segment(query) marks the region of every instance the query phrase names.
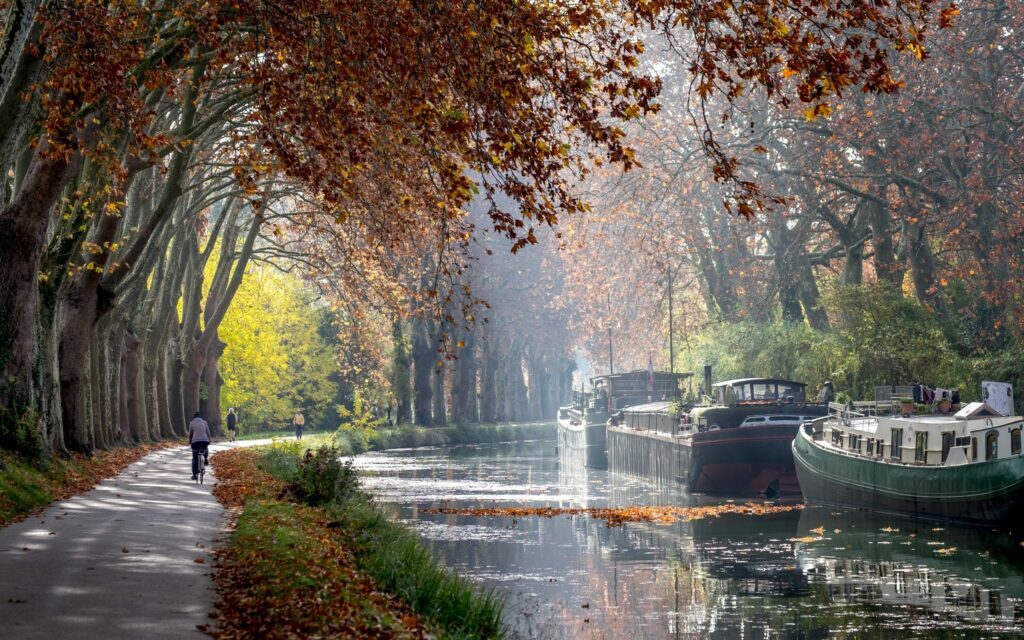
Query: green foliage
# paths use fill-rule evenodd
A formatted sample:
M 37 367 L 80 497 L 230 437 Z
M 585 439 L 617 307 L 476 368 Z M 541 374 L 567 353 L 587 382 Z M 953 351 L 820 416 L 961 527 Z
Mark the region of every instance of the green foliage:
M 323 446 L 314 451 L 308 449 L 300 458 L 292 484 L 292 489 L 301 500 L 313 506 L 321 506 L 327 504 L 343 504 L 352 498 L 358 487 L 358 480 L 349 460 L 342 463 L 337 448 Z
M 323 424 L 325 409 L 333 405 L 339 384 L 333 375 L 337 369 L 336 350 L 324 337 L 320 327 L 329 311 L 317 306 L 312 295 L 297 276 L 280 272 L 265 265 L 254 265 L 245 277 L 219 330 L 219 336 L 227 345 L 220 361 L 220 370 L 225 382 L 222 392 L 222 407 L 235 407 L 242 428 L 251 431 L 290 427 L 294 410 L 301 409 L 305 415 L 307 430 Z
M 26 410 L 19 412 L 12 410 L 0 411 L 0 447 L 15 451 L 31 460 L 41 460 L 47 455 L 47 447 L 44 436 L 44 429 L 41 415 L 31 410 Z
M 378 430 L 382 423 L 380 419 L 374 416 L 364 400 L 361 393 L 356 392 L 354 396 L 353 405 L 351 409 L 341 405 L 336 408 L 341 423 L 338 429 L 337 436 L 339 441 L 347 442 L 352 453 L 359 453 L 369 450 L 372 442 L 378 436 Z
M 979 398 L 981 379 L 1007 380 L 1019 388 L 1024 381 L 1024 361 L 1015 355 L 1015 350 L 1000 350 L 997 354 L 963 355 L 957 342 L 948 337 L 957 327 L 945 324 L 930 310 L 915 300 L 876 285 L 849 285 L 826 288 L 821 301 L 833 324 L 829 331 L 817 331 L 804 324 L 742 322 L 730 325 L 715 325 L 693 338 L 681 351 L 680 360 L 690 371 L 700 371 L 705 363 L 713 366 L 716 380 L 750 376 L 778 376 L 808 383 L 812 395 L 826 379 L 834 382 L 839 401 L 870 398 L 874 385 L 923 383 L 944 388 L 959 388 L 964 402 Z

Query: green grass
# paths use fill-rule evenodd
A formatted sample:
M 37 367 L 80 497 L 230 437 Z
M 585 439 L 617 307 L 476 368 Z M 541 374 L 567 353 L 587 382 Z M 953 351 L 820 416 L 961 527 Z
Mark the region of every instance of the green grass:
M 400 597 L 416 613 L 442 627 L 449 638 L 503 638 L 502 607 L 501 599 L 491 592 L 481 590 L 466 580 L 451 573 L 441 567 L 415 534 L 402 525 L 388 520 L 365 499 L 356 499 L 330 509 L 351 535 L 358 565 L 382 588 Z
M 500 638 L 504 636 L 501 600 L 491 592 L 481 590 L 468 581 L 442 568 L 415 534 L 403 525 L 388 520 L 373 505 L 370 496 L 358 488 L 358 481 L 349 466 L 338 461 L 338 450 L 324 447 L 315 453 L 304 453 L 299 443 L 277 443 L 261 452 L 260 469 L 288 482 L 294 495 L 315 496 L 314 504 L 326 504 L 326 511 L 344 536 L 359 568 L 370 576 L 380 588 L 401 598 L 417 615 L 441 629 L 445 638 Z M 322 477 L 333 477 L 334 487 L 325 486 Z M 310 473 L 314 468 L 320 476 Z
M 3 457 L 4 467 L 0 474 L 0 526 L 49 503 L 55 499 L 55 492 L 61 485 L 66 473 L 65 463 L 54 463 L 38 462 L 31 464 L 18 457 L 5 453 Z

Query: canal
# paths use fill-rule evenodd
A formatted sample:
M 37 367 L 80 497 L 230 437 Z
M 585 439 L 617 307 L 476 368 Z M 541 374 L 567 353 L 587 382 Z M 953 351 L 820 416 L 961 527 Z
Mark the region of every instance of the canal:
M 428 511 L 435 508 L 572 507 L 626 507 L 646 505 L 700 505 L 726 502 L 694 496 L 559 459 L 553 441 L 399 450 L 358 456 L 354 463 L 367 487 L 387 514 L 415 528 L 448 567 L 505 597 L 507 623 L 519 638 L 720 638 L 1009 637 L 1024 633 L 1024 567 L 1019 536 L 812 508 L 762 516 L 733 515 L 667 524 L 640 522 L 614 527 L 589 516 L 522 517 L 439 514 Z

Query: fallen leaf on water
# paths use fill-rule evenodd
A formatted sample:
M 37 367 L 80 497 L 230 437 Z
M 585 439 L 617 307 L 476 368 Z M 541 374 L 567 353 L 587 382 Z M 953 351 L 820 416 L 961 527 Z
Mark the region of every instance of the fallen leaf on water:
M 611 526 L 620 526 L 627 522 L 654 522 L 664 524 L 670 524 L 678 520 L 689 521 L 718 517 L 727 514 L 752 515 L 768 515 L 803 509 L 803 504 L 785 505 L 762 504 L 751 502 L 741 504 L 731 503 L 716 505 L 689 507 L 651 506 L 616 508 L 565 508 L 543 507 L 471 508 L 438 508 L 424 509 L 423 513 L 457 515 L 480 516 L 516 517 L 535 516 L 548 518 L 560 515 L 586 515 L 604 520 Z
M 205 559 L 203 558 L 196 558 L 192 561 L 195 563 L 197 563 L 201 564 L 205 563 Z
M 820 527 L 811 530 L 811 532 L 815 533 L 821 536 L 824 534 L 824 527 L 822 526 L 818 526 Z
M 121 551 L 126 554 L 129 553 L 129 549 L 127 547 L 123 547 Z
M 823 540 L 823 538 L 814 536 L 802 536 L 804 537 L 792 538 L 789 539 L 790 542 L 797 542 L 806 543 L 815 542 Z
M 956 553 L 957 549 L 956 547 L 950 547 L 948 548 L 944 548 L 936 549 L 935 552 L 940 555 L 952 555 Z

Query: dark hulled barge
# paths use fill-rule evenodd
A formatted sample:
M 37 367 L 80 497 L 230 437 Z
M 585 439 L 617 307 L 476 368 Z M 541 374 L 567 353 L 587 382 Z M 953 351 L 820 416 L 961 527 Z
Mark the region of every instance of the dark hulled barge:
M 718 383 L 711 388 L 713 396 L 704 404 L 689 409 L 662 402 L 625 409 L 623 424 L 608 428 L 610 470 L 667 482 L 681 482 L 693 493 L 771 495 L 799 492 L 790 445 L 802 423 L 824 415 L 827 406 L 806 402 L 804 383 L 772 378 L 745 378 Z

